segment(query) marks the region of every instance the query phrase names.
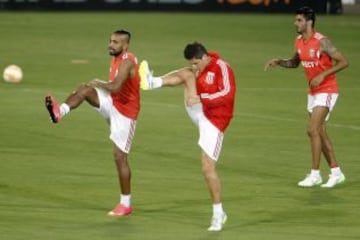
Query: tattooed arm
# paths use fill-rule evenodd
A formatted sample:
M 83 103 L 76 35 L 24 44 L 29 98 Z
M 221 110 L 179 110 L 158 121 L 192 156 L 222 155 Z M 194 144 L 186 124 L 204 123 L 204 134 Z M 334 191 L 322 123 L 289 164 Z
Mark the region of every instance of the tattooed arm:
M 347 67 L 348 67 L 349 64 L 343 55 L 331 42 L 328 38 L 323 38 L 325 39 L 320 40 L 320 48 L 321 52 L 325 53 L 331 57 L 334 62 L 334 66 L 326 71 L 326 75 L 329 75 L 337 72 Z
M 272 59 L 265 64 L 264 68 L 265 72 L 269 67 L 282 66 L 280 67 L 291 68 L 296 68 L 298 67 L 300 63 L 300 59 L 298 54 L 299 53 L 295 52 L 292 58 L 286 59 Z
M 334 63 L 334 65 L 330 68 L 324 71 L 313 79 L 310 84 L 310 87 L 315 87 L 319 85 L 323 80 L 326 76 L 333 74 L 341 70 L 346 68 L 349 64 L 343 55 L 331 42 L 328 38 L 324 38 L 320 40 L 320 49 L 321 53 L 326 54 L 330 56 Z

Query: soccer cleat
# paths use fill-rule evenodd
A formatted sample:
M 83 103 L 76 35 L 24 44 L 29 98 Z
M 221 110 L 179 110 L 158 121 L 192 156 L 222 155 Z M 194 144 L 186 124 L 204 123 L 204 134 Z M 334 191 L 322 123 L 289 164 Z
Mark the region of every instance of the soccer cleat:
M 50 115 L 51 121 L 54 123 L 59 123 L 61 119 L 60 109 L 59 106 L 56 101 L 54 97 L 50 95 L 47 95 L 45 98 L 45 105 Z
M 304 180 L 303 180 L 298 183 L 298 186 L 303 187 L 313 187 L 321 184 L 322 183 L 322 179 L 319 175 L 319 177 L 315 177 L 309 174 L 309 175 L 306 176 Z
M 131 214 L 133 210 L 133 208 L 131 207 L 126 207 L 126 206 L 122 204 L 118 204 L 114 209 L 109 212 L 108 213 L 109 216 L 126 216 Z
M 321 185 L 321 187 L 326 188 L 331 188 L 338 184 L 342 183 L 344 182 L 346 178 L 345 178 L 344 174 L 341 173 L 340 175 L 330 174 L 329 177 L 328 181 L 324 184 Z
M 152 88 L 152 83 L 151 79 L 152 77 L 152 73 L 149 68 L 148 63 L 146 60 L 143 60 L 140 64 L 139 68 L 140 82 L 140 88 L 143 90 L 151 90 Z
M 227 219 L 227 217 L 226 213 L 225 213 L 218 215 L 214 215 L 212 218 L 210 228 L 209 226 L 208 231 L 221 231 L 223 229 L 223 225 L 224 225 Z

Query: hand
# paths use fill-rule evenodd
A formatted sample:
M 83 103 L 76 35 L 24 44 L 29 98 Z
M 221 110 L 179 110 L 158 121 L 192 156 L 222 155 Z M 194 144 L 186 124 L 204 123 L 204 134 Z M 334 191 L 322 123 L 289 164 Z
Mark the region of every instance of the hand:
M 310 88 L 315 88 L 319 86 L 323 80 L 324 78 L 322 74 L 320 74 L 311 80 L 309 86 L 310 84 Z
M 189 106 L 189 107 L 194 105 L 195 104 L 200 102 L 200 97 L 198 96 L 194 96 L 192 97 L 188 97 L 190 98 L 186 99 L 186 105 Z
M 270 67 L 274 67 L 278 65 L 279 59 L 273 59 L 269 60 L 269 61 L 265 63 L 264 67 L 264 71 L 267 71 Z

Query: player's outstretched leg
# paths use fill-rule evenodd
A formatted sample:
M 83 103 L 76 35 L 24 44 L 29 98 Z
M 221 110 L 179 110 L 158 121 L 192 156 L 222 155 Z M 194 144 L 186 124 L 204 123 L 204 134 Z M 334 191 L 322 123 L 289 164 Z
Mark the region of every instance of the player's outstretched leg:
M 47 95 L 45 98 L 45 105 L 50 115 L 50 118 L 53 123 L 59 123 L 61 119 L 60 109 L 59 106 L 56 101 L 54 97 L 50 95 Z

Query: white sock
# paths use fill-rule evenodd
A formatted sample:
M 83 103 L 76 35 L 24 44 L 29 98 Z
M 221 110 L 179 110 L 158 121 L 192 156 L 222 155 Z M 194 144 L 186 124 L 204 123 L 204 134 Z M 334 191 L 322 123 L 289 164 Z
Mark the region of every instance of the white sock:
M 331 174 L 336 176 L 340 176 L 342 173 L 341 169 L 339 168 L 341 167 L 333 167 L 335 168 L 331 168 Z
M 62 117 L 70 112 L 70 108 L 68 104 L 64 103 L 63 102 L 60 106 L 60 111 L 61 117 Z
M 218 204 L 213 204 L 213 213 L 214 217 L 216 214 L 217 216 L 223 214 L 224 212 L 222 205 L 222 203 L 216 203 Z
M 163 79 L 160 77 L 154 77 L 151 79 L 152 85 L 152 89 L 159 88 L 161 88 L 163 84 Z
M 320 170 L 318 169 L 311 169 L 311 176 L 318 178 L 320 178 Z
M 127 207 L 130 207 L 131 203 L 131 197 L 130 193 L 129 195 L 126 195 L 120 194 L 120 204 L 121 204 Z

